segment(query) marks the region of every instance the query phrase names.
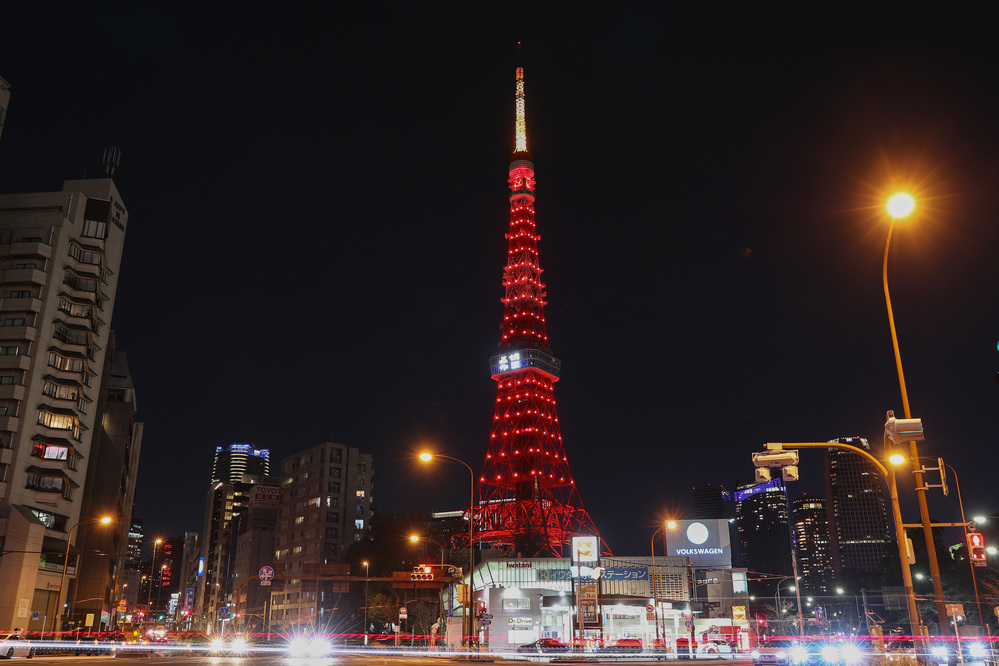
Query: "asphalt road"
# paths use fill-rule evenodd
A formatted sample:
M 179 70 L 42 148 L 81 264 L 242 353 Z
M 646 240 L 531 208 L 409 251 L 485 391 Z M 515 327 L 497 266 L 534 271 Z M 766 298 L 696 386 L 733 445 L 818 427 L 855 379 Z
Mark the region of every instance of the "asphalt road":
M 24 666 L 76 666 L 120 666 L 133 663 L 137 666 L 268 666 L 275 663 L 284 666 L 394 666 L 439 666 L 443 663 L 484 663 L 549 662 L 549 657 L 532 657 L 528 659 L 521 655 L 483 655 L 477 659 L 443 654 L 431 656 L 416 654 L 382 654 L 374 652 L 346 653 L 323 659 L 294 659 L 279 655 L 266 654 L 235 658 L 150 653 L 146 656 L 135 655 L 109 656 L 59 656 L 37 655 L 29 663 L 20 656 L 9 663 Z M 643 664 L 664 664 L 640 655 L 614 658 L 596 654 L 587 654 L 574 663 Z M 743 666 L 751 660 L 727 659 L 722 663 L 728 666 Z M 718 661 L 697 660 L 698 665 L 720 664 Z M 567 657 L 557 657 L 553 663 L 571 663 Z M 670 660 L 684 665 L 691 662 Z

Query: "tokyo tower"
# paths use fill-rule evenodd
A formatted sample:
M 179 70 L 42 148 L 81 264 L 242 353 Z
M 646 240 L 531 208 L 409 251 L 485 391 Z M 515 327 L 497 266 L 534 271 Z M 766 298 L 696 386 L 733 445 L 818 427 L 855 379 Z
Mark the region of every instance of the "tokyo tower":
M 541 277 L 534 206 L 535 184 L 533 159 L 527 148 L 523 67 L 516 68 L 515 148 L 509 166 L 510 225 L 508 234 L 508 258 L 503 277 L 505 291 L 500 353 L 490 359 L 491 374 L 498 386 L 491 436 L 479 485 L 480 503 L 475 515 L 476 542 L 506 551 L 507 556 L 545 557 L 569 555 L 573 535 L 599 536 L 595 526 L 585 509 L 569 469 L 557 418 L 554 384 L 558 381 L 561 361 L 553 355 L 547 339 L 544 311 L 546 292 Z

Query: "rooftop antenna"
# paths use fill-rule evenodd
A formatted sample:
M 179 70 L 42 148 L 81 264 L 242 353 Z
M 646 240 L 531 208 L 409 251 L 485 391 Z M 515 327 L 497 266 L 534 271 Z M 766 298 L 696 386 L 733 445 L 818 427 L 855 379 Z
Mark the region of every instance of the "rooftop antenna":
M 112 178 L 120 162 L 121 152 L 116 146 L 106 146 L 104 150 L 103 158 L 102 162 L 104 166 L 106 175 Z

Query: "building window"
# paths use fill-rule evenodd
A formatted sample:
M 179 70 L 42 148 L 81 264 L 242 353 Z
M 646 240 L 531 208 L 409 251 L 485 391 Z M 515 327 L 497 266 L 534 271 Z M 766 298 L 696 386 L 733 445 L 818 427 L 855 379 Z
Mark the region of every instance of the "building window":
M 87 370 L 83 359 L 67 357 L 60 354 L 57 352 L 53 351 L 49 353 L 48 365 L 62 371 L 81 373 Z
M 37 473 L 30 473 L 26 475 L 26 488 L 44 491 L 54 491 L 61 492 L 65 486 L 63 477 L 59 476 L 48 476 Z
M 56 399 L 67 400 L 80 400 L 79 390 L 75 387 L 65 386 L 49 380 L 45 380 L 43 384 L 42 393 Z
M 56 445 L 46 444 L 39 442 L 34 442 L 32 453 L 33 456 L 48 460 L 59 460 L 66 461 L 69 457 L 69 445 Z
M 0 378 L 0 385 L 11 385 L 15 383 L 13 375 L 2 375 Z
M 82 235 L 86 237 L 101 239 L 107 239 L 107 224 L 108 223 L 94 220 L 84 220 Z
M 33 269 L 37 268 L 37 264 L 32 262 L 33 263 L 21 263 L 15 264 L 14 269 Z
M 366 471 L 366 463 L 361 462 L 359 463 L 358 464 L 357 469 L 358 473 L 365 473 Z
M 365 477 L 359 476 L 356 479 L 356 487 L 361 488 L 365 487 Z
M 355 521 L 355 530 L 363 530 L 364 528 L 364 520 L 362 519 L 358 519 L 356 520 Z
M 364 498 L 365 496 L 365 491 L 363 490 L 357 490 L 356 493 L 356 497 L 360 498 Z
M 357 504 L 355 508 L 355 514 L 358 515 L 363 515 L 365 511 L 364 506 L 363 504 Z
M 21 355 L 21 347 L 18 345 L 8 345 L 6 346 L 0 346 L 0 356 L 17 355 Z
M 339 508 L 339 497 L 335 496 L 327 496 L 326 500 L 326 504 L 328 508 Z
M 326 516 L 327 522 L 339 523 L 339 514 L 335 512 L 327 512 L 327 518 Z
M 67 430 L 72 431 L 75 438 L 79 440 L 80 434 L 80 425 L 77 416 L 62 414 L 55 414 L 46 410 L 39 410 L 37 424 L 45 426 L 52 429 Z
M 334 478 L 341 478 L 341 469 L 339 468 L 331 468 L 330 471 L 330 476 Z
M 31 297 L 31 292 L 28 290 L 20 290 L 16 291 L 11 291 L 8 298 L 27 298 Z
M 25 326 L 25 318 L 3 318 L 0 322 L 0 326 L 9 327 Z
M 503 601 L 503 610 L 519 610 L 530 609 L 530 598 L 505 598 Z
M 328 491 L 334 493 L 340 493 L 340 482 L 329 482 L 328 487 Z

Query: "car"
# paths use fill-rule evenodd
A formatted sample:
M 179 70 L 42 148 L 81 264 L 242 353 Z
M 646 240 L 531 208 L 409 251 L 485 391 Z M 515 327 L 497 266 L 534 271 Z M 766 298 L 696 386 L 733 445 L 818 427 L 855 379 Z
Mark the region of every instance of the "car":
M 962 662 L 966 664 L 980 664 L 989 660 L 989 643 L 981 638 L 976 639 L 968 637 L 961 640 L 961 655 L 958 655 L 957 644 L 955 640 L 944 640 L 933 643 L 930 647 L 930 652 L 925 661 L 942 666 L 954 666 Z
M 640 639 L 634 638 L 622 638 L 616 640 L 612 643 L 599 648 L 598 652 L 611 653 L 638 653 L 642 652 L 642 643 Z
M 702 655 L 719 655 L 732 653 L 732 647 L 728 641 L 723 639 L 709 639 L 697 645 L 697 654 Z
M 331 654 L 333 647 L 330 641 L 326 636 L 322 635 L 309 636 L 304 635 L 293 638 L 289 643 L 287 648 L 289 657 L 296 658 L 323 658 L 327 657 Z
M 10 659 L 16 656 L 24 656 L 29 659 L 34 657 L 35 653 L 35 648 L 31 642 L 26 640 L 20 633 L 9 633 L 0 636 L 0 658 Z
M 811 659 L 811 652 L 808 646 L 789 639 L 772 639 L 761 644 L 751 651 L 751 657 L 754 665 L 767 664 L 796 665 L 807 664 Z
M 690 644 L 691 646 L 691 639 L 686 636 L 679 636 L 675 642 L 676 654 L 679 659 L 685 659 L 690 658 L 691 654 Z M 699 647 L 695 639 L 692 644 L 695 655 Z
M 519 646 L 517 649 L 517 653 L 540 653 L 538 654 L 567 652 L 571 650 L 571 646 L 554 638 L 542 638 L 531 643 Z

